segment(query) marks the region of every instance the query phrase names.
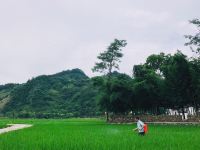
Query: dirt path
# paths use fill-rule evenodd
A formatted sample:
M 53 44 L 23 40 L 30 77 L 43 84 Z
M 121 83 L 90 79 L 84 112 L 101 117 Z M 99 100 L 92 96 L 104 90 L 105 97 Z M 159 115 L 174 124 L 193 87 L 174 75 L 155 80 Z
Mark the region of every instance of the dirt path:
M 200 125 L 200 122 L 146 122 L 144 123 L 151 124 L 162 124 L 171 125 L 169 124 L 174 125 Z M 130 122 L 128 123 L 109 123 L 112 124 L 133 124 L 137 122 Z
M 33 125 L 23 124 L 9 124 L 8 123 L 9 127 L 1 129 L 0 130 L 0 134 L 2 134 L 8 132 L 17 130 L 27 128 L 32 126 Z
M 200 122 L 148 122 L 146 123 L 155 124 L 176 124 L 174 125 L 179 124 L 182 125 L 180 124 L 185 125 L 199 125 L 200 123 Z

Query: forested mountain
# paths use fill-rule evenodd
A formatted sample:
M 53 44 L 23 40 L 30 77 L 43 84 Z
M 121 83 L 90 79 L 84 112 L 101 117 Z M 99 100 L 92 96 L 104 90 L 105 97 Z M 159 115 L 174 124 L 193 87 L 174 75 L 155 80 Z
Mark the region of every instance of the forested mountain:
M 92 87 L 91 80 L 84 73 L 84 72 L 79 69 L 74 69 L 65 71 L 52 75 L 44 75 L 34 78 L 30 80 L 26 83 L 18 85 L 10 84 L 4 86 L 0 86 L 0 108 L 1 114 L 12 117 L 33 117 L 42 118 L 65 117 L 86 117 L 98 115 L 98 111 L 96 101 L 97 90 Z
M 17 86 L 16 84 L 7 84 L 5 85 L 0 85 L 0 113 L 2 111 L 7 102 L 9 102 L 10 98 L 10 94 L 13 88 Z

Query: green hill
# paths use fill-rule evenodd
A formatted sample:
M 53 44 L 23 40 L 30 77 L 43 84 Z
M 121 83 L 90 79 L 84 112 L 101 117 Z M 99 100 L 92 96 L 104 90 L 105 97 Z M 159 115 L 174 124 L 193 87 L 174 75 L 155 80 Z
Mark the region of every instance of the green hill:
M 2 111 L 5 106 L 10 100 L 10 94 L 13 88 L 17 86 L 16 84 L 8 84 L 4 85 L 0 85 L 0 113 Z
M 44 75 L 34 78 L 30 80 L 26 83 L 18 85 L 11 84 L 9 88 L 5 86 L 0 86 L 0 113 L 5 116 L 16 117 L 22 117 L 26 118 L 27 117 L 46 118 L 77 117 L 89 117 L 98 115 L 98 110 L 95 98 L 98 92 L 92 85 L 90 78 L 85 75 L 84 72 L 79 69 L 75 69 L 71 70 L 64 71 L 53 75 Z

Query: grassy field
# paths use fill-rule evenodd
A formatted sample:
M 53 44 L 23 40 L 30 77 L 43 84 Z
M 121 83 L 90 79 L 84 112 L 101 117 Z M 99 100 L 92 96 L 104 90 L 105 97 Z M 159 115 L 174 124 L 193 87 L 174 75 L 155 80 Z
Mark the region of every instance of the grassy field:
M 0 129 L 4 128 L 8 126 L 7 124 L 0 124 Z
M 0 150 L 135 150 L 133 149 L 145 150 L 200 150 L 200 143 L 199 145 L 200 138 L 200 126 L 184 125 L 174 126 L 176 125 L 149 125 L 149 132 L 146 136 L 142 137 L 132 132 L 132 128 L 134 128 L 136 124 L 130 125 L 114 125 L 106 124 L 105 121 L 96 119 L 80 119 L 58 120 L 12 120 L 4 119 L 0 121 L 0 125 L 4 125 L 7 123 L 26 123 L 33 124 L 33 127 L 4 134 L 0 135 Z

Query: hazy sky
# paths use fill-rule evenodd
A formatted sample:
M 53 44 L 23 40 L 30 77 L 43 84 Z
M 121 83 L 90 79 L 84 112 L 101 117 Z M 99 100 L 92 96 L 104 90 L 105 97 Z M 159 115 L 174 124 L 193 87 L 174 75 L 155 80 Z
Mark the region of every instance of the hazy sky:
M 44 74 L 53 74 L 65 70 L 75 68 L 80 68 L 89 76 L 94 76 L 91 70 L 96 60 L 96 56 L 107 47 L 114 38 L 123 39 L 127 40 L 128 44 L 124 51 L 124 57 L 120 66 L 120 72 L 131 74 L 133 65 L 144 62 L 147 56 L 153 53 L 165 52 L 166 53 L 172 53 L 181 48 L 186 55 L 190 53 L 189 48 L 184 46 L 185 40 L 183 35 L 195 32 L 195 28 L 187 22 L 194 18 L 200 18 L 200 0 L 0 0 L 0 84 L 10 83 L 8 82 L 20 83 L 24 82 L 33 77 Z

